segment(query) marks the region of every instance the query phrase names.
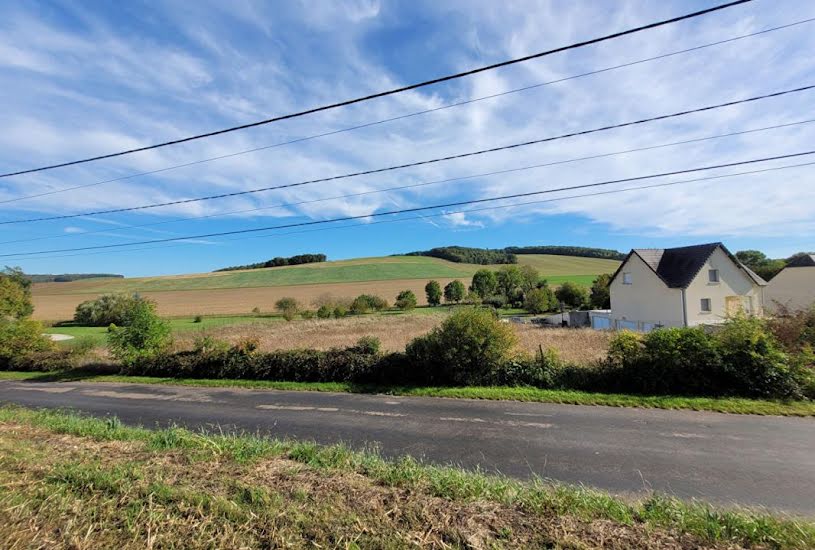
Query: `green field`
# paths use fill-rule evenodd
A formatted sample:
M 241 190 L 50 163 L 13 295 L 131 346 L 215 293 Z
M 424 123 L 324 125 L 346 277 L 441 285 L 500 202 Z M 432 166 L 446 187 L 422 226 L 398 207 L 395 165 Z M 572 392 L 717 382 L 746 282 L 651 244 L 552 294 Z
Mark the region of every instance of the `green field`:
M 127 279 L 103 279 L 89 280 L 72 283 L 55 283 L 48 286 L 48 294 L 131 292 L 198 290 L 317 284 L 330 284 L 407 279 L 447 279 L 454 278 L 469 279 L 476 270 L 485 266 L 455 263 L 433 258 L 417 256 L 396 256 L 359 259 L 244 271 Z M 518 262 L 522 265 L 533 265 L 554 285 L 569 280 L 589 286 L 596 275 L 615 271 L 620 262 L 612 260 L 563 256 L 537 255 L 521 255 Z M 495 269 L 501 266 L 486 266 Z

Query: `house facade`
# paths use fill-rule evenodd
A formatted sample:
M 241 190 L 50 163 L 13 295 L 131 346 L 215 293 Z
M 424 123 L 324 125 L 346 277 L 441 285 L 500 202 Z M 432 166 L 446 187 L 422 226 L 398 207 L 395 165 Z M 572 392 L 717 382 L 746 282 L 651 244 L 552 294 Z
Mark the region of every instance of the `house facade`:
M 741 263 L 720 242 L 700 245 L 665 249 L 636 249 L 631 251 L 612 278 L 610 285 L 611 305 L 610 328 L 649 331 L 661 327 L 682 327 L 721 323 L 729 316 L 741 312 L 761 316 L 764 306 L 764 287 L 767 283 Z
M 781 306 L 791 311 L 806 309 L 815 305 L 815 255 L 806 255 L 795 259 L 786 266 L 782 271 L 772 278 L 765 291 L 767 309 L 776 309 Z

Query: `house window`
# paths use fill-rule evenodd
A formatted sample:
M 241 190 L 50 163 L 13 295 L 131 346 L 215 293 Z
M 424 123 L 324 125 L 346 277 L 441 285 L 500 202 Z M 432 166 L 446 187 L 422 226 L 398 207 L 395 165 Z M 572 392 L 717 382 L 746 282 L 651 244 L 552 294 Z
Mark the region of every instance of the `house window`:
M 702 299 L 701 300 L 701 311 L 704 312 L 711 312 L 711 299 L 709 298 L 704 298 Z
M 623 284 L 627 285 L 631 285 L 632 283 L 632 277 L 630 272 L 624 272 L 623 275 Z
M 717 269 L 710 269 L 708 273 L 709 273 L 709 282 L 712 283 L 718 283 L 719 281 L 719 270 Z

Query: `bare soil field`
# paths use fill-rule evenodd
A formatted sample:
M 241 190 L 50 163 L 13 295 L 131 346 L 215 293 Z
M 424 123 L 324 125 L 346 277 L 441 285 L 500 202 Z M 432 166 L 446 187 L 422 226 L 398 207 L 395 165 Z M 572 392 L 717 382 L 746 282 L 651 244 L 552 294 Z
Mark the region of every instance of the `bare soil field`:
M 362 336 L 376 336 L 381 340 L 383 349 L 389 351 L 402 351 L 411 339 L 427 333 L 444 320 L 445 316 L 441 314 L 414 314 L 410 315 L 372 315 L 339 319 L 297 321 L 272 325 L 254 324 L 240 324 L 204 330 L 200 332 L 190 331 L 178 334 L 177 341 L 179 346 L 185 348 L 191 347 L 195 339 L 205 334 L 234 344 L 245 339 L 257 340 L 262 351 L 300 348 L 324 349 L 351 346 Z M 533 354 L 541 347 L 555 349 L 565 361 L 586 364 L 605 357 L 611 333 L 584 329 L 541 328 L 533 325 L 514 325 L 519 341 L 519 350 Z
M 402 290 L 411 289 L 416 295 L 420 304 L 426 304 L 424 287 L 428 280 L 421 279 L 391 280 L 343 283 L 216 289 L 149 292 L 139 293 L 157 302 L 158 313 L 163 316 L 181 316 L 217 314 L 249 314 L 256 306 L 263 311 L 273 311 L 275 302 L 282 297 L 293 297 L 304 304 L 310 304 L 321 295 L 327 293 L 339 298 L 352 298 L 364 293 L 376 294 L 393 303 L 397 294 Z M 33 286 L 34 319 L 55 321 L 72 319 L 76 306 L 83 301 L 96 298 L 98 293 L 78 294 L 49 294 L 52 283 Z M 443 286 L 454 279 L 440 279 L 439 283 Z

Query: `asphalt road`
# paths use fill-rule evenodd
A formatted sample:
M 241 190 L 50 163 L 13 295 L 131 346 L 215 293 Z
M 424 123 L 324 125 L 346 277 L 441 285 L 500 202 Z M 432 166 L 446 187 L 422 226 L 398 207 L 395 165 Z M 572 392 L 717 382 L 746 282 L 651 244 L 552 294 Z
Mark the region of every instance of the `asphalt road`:
M 728 505 L 737 504 L 815 517 L 815 419 L 753 416 L 695 412 L 490 401 L 320 393 L 73 382 L 45 383 L 2 381 L 0 385 L 0 401 L 38 407 L 68 407 L 97 415 L 117 415 L 124 423 L 151 426 L 173 423 L 195 429 L 219 427 L 331 443 L 342 441 L 357 447 L 377 445 L 385 456 L 411 455 L 434 463 L 453 464 L 525 478 L 535 475 L 599 488 L 620 494 L 634 494 L 652 490 Z

